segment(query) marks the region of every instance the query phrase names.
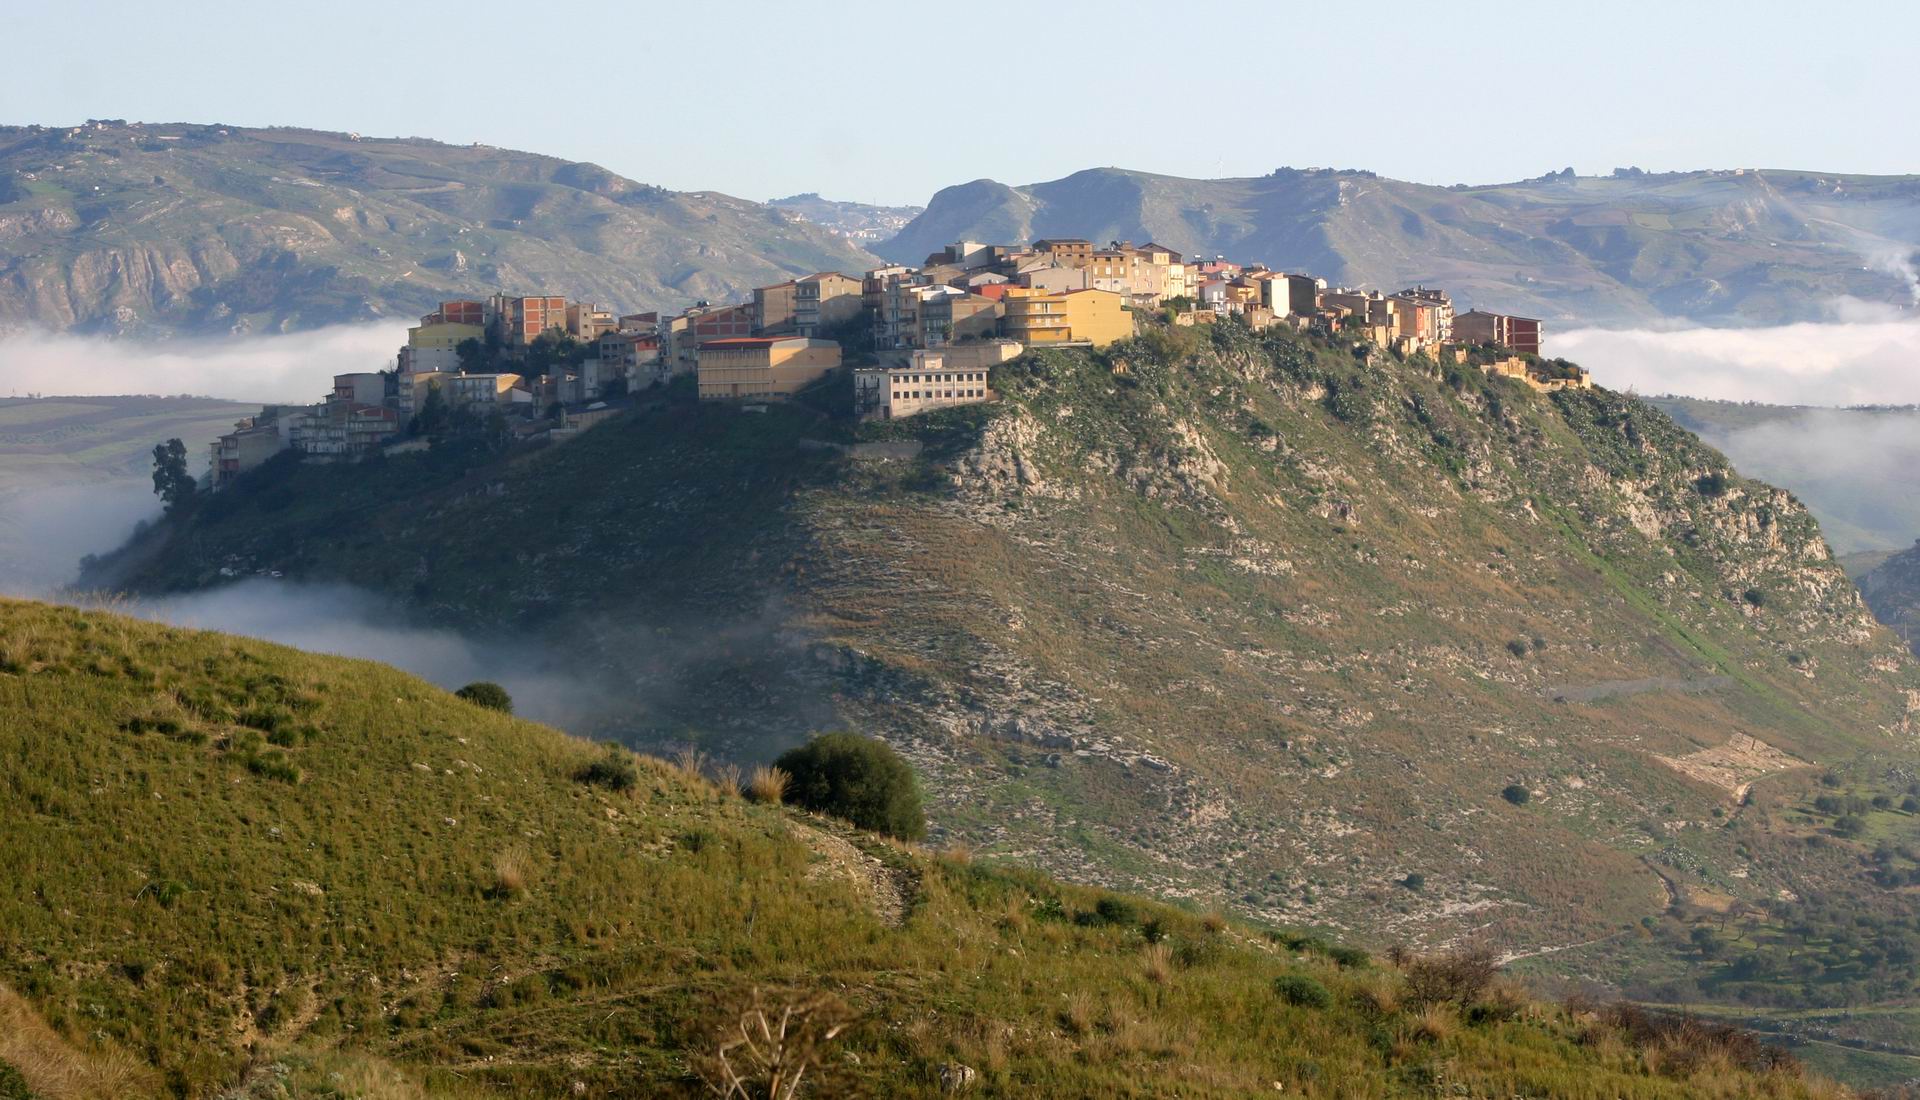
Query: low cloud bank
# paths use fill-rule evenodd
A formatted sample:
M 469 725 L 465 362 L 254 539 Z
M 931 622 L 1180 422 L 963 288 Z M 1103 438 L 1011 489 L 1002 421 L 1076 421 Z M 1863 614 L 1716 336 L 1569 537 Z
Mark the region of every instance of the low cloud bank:
M 0 494 L 0 594 L 39 599 L 74 580 L 81 557 L 104 552 L 126 543 L 138 523 L 159 517 L 161 506 L 148 483 L 137 478 L 98 483 L 62 485 Z
M 330 387 L 333 374 L 391 368 L 396 350 L 406 339 L 405 324 L 385 322 L 364 325 L 334 326 L 293 334 L 141 343 L 75 335 L 32 332 L 0 338 L 0 396 L 24 396 L 30 393 L 87 396 L 138 394 L 189 394 L 263 403 L 317 401 Z
M 1920 412 L 1807 409 L 1786 418 L 1728 432 L 1708 434 L 1707 441 L 1723 451 L 1741 472 L 1793 490 L 1818 516 L 1828 539 L 1839 552 L 1903 549 L 1920 536 Z
M 584 729 L 607 703 L 606 696 L 580 677 L 551 665 L 550 656 L 507 641 L 470 638 L 455 632 L 410 624 L 388 599 L 342 584 L 310 584 L 255 578 L 211 590 L 179 596 L 114 602 L 113 611 L 186 628 L 217 630 L 276 642 L 312 652 L 373 660 L 396 666 L 450 690 L 481 679 L 500 683 L 513 696 L 516 714 L 565 728 Z
M 1920 403 L 1920 319 L 1909 313 L 1841 309 L 1837 321 L 1748 329 L 1689 328 L 1663 331 L 1582 329 L 1549 336 L 1545 352 L 1580 363 L 1591 371 L 1596 382 L 1611 389 L 1776 404 L 1833 406 Z

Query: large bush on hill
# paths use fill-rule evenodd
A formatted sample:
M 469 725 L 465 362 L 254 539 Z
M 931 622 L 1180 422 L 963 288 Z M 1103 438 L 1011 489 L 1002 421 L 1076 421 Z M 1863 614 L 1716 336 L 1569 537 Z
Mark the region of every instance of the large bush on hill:
M 880 740 L 851 733 L 828 733 L 782 755 L 776 764 L 792 777 L 785 796 L 786 802 L 844 819 L 862 828 L 904 839 L 919 839 L 925 835 L 925 821 L 919 794 L 911 768 L 897 752 Z
M 456 696 L 473 704 L 511 714 L 513 710 L 513 703 L 510 694 L 498 684 L 486 681 L 478 681 L 466 685 L 455 692 Z

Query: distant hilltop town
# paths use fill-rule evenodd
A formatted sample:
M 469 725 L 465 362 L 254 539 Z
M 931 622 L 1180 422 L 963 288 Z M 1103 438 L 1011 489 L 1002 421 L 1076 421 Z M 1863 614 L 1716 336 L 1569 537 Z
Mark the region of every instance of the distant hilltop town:
M 340 461 L 427 446 L 448 431 L 478 427 L 494 437 L 562 441 L 620 410 L 635 393 L 689 379 L 698 400 L 754 403 L 785 400 L 848 365 L 857 413 L 864 419 L 904 417 L 932 409 L 992 400 L 993 367 L 1037 347 L 1103 347 L 1133 336 L 1142 323 L 1278 325 L 1350 337 L 1385 352 L 1467 361 L 1540 390 L 1590 386 L 1588 375 L 1574 365 L 1540 360 L 1541 321 L 1477 309 L 1457 315 L 1445 291 L 1419 286 L 1396 293 L 1329 287 L 1323 279 L 1215 258 L 1188 258 L 1160 245 L 1045 238 L 1024 246 L 959 242 L 929 256 L 922 266 L 889 265 L 855 276 L 826 271 L 755 289 L 750 300 L 724 305 L 700 302 L 676 315 L 626 314 L 556 296 L 508 296 L 444 302 L 412 328 L 391 369 L 334 376 L 332 391 L 318 404 L 268 406 L 213 443 L 209 477 L 214 489 L 286 450 L 310 461 Z

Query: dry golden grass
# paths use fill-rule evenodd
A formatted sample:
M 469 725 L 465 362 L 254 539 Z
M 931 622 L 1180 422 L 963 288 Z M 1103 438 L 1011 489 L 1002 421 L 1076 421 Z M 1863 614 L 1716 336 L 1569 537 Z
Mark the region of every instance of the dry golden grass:
M 1451 1038 L 1456 1029 L 1458 1019 L 1452 1007 L 1445 1002 L 1426 1005 L 1410 1018 L 1409 1023 L 1412 1036 L 1422 1041 L 1439 1043 Z
M 1210 911 L 1201 917 L 1201 926 L 1208 932 L 1216 935 L 1225 931 L 1228 926 L 1227 918 L 1218 911 Z
M 523 844 L 513 844 L 497 853 L 493 858 L 492 867 L 495 889 L 500 895 L 513 897 L 522 895 L 531 885 L 534 873 L 534 859 L 531 853 Z
M 1353 994 L 1356 1002 L 1368 1013 L 1375 1016 L 1390 1016 L 1397 1012 L 1401 1004 L 1402 994 L 1399 977 L 1386 972 L 1372 972 L 1353 978 Z
M 1066 994 L 1064 1007 L 1061 1013 L 1061 1024 L 1071 1035 L 1085 1036 L 1091 1033 L 1097 1020 L 1097 1007 L 1093 997 L 1087 990 L 1075 990 Z
M 754 767 L 746 782 L 745 793 L 751 801 L 767 804 L 781 804 L 791 783 L 791 776 L 784 769 L 774 766 L 763 766 Z
M 1164 985 L 1171 981 L 1173 970 L 1173 959 L 1171 950 L 1165 942 L 1147 944 L 1141 954 L 1142 973 L 1147 980 L 1157 985 Z
M 116 1050 L 81 1051 L 50 1028 L 24 1000 L 5 987 L 0 987 L 0 1060 L 16 1068 L 35 1096 L 48 1100 L 106 1100 L 156 1094 L 157 1086 L 150 1071 L 130 1056 Z

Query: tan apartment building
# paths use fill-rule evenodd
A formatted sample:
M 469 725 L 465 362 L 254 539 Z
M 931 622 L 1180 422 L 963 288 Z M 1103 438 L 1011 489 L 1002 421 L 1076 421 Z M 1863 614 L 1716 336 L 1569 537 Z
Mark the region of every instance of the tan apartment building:
M 961 342 L 988 338 L 997 333 L 1004 310 L 1002 302 L 995 298 L 966 292 L 950 287 L 924 287 L 913 347 L 932 348 Z
M 794 330 L 798 335 L 812 337 L 822 328 L 841 325 L 857 317 L 863 307 L 862 281 L 836 272 L 820 272 L 795 281 Z
M 1023 287 L 1011 287 L 1006 290 L 1003 330 L 1008 337 L 1030 347 L 1066 344 L 1086 344 L 1101 347 L 1132 336 L 1134 329 L 1132 314 L 1125 310 L 1123 297 L 1113 292 L 1091 289 L 1054 294 Z
M 591 342 L 603 334 L 617 330 L 619 324 L 611 310 L 603 309 L 592 303 L 580 303 L 567 306 L 565 314 L 566 318 L 565 331 L 575 339 Z
M 1090 263 L 1095 250 L 1091 241 L 1079 239 L 1042 239 L 1034 242 L 1032 247 L 1034 252 L 1063 266 L 1082 267 Z
M 736 337 L 703 342 L 698 349 L 698 395 L 701 400 L 785 400 L 841 364 L 841 348 L 836 342 L 791 336 L 787 337 Z
M 521 376 L 515 373 L 453 374 L 441 382 L 449 405 L 459 409 L 470 405 L 487 406 L 505 406 L 514 403 L 514 390 L 523 389 Z
M 1270 271 L 1262 283 L 1262 305 L 1271 310 L 1278 317 L 1312 317 L 1318 308 L 1317 299 L 1319 288 L 1317 280 L 1310 276 Z
M 793 279 L 782 283 L 755 288 L 752 299 L 754 335 L 781 335 L 794 333 L 796 325 L 797 284 Z
M 1006 340 L 934 350 L 915 350 L 905 362 L 886 367 L 860 369 L 854 372 L 856 410 L 862 419 L 896 419 L 939 408 L 986 402 L 995 397 L 988 384 L 992 366 L 1017 356 L 1023 349 L 1017 342 Z

